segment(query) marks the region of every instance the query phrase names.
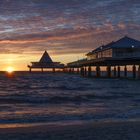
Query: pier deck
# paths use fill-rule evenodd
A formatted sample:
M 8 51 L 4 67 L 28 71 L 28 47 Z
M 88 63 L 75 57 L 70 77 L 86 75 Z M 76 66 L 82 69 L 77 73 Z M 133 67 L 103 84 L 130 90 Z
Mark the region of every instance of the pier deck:
M 109 78 L 113 77 L 120 78 L 121 76 L 121 66 L 124 67 L 124 77 L 127 78 L 128 72 L 128 66 L 131 67 L 132 65 L 132 73 L 133 79 L 140 78 L 140 57 L 133 57 L 129 58 L 102 58 L 90 60 L 85 60 L 77 61 L 70 63 L 67 64 L 67 71 L 71 72 L 71 73 L 75 71 L 75 68 L 78 74 L 79 72 L 82 76 L 86 76 L 91 77 L 92 73 L 92 67 L 95 67 L 96 69 L 96 77 L 101 77 L 101 67 L 106 67 L 106 72 L 107 72 L 106 76 Z M 114 74 L 112 76 L 112 72 L 113 70 Z
M 77 61 L 70 63 L 69 62 L 67 66 L 73 68 L 79 67 L 90 66 L 118 66 L 133 65 L 140 65 L 140 57 L 134 57 L 130 58 L 102 58 L 90 60 Z

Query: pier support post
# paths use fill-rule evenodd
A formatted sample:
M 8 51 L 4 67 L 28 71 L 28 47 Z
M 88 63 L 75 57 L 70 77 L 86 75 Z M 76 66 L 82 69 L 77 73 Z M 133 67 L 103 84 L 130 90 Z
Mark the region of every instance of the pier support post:
M 114 66 L 114 77 L 116 77 L 117 73 L 116 66 Z
M 82 66 L 80 69 L 80 73 L 83 77 L 84 75 L 84 68 Z
M 138 67 L 138 79 L 140 79 L 140 64 Z
M 64 68 L 62 68 L 63 73 L 65 73 L 66 69 Z
M 30 67 L 29 70 L 30 74 L 32 71 L 32 69 Z
M 77 68 L 77 74 L 79 74 L 79 68 Z
M 91 66 L 89 66 L 88 69 L 88 77 L 91 77 Z
M 124 77 L 127 78 L 127 66 L 125 64 L 124 71 Z
M 70 68 L 69 71 L 70 75 L 72 72 L 72 68 Z
M 84 73 L 85 78 L 87 75 L 87 68 L 85 66 Z
M 96 77 L 100 77 L 100 66 L 96 66 Z
M 85 76 L 85 68 L 83 66 L 82 71 L 82 76 Z
M 72 68 L 72 72 L 74 75 L 74 68 Z
M 72 73 L 72 68 L 70 68 L 70 73 Z
M 82 75 L 82 66 L 80 69 L 80 75 Z
M 83 66 L 82 68 L 82 75 L 83 77 L 85 73 L 84 68 Z
M 71 75 L 73 72 L 73 68 L 71 68 Z
M 69 73 L 71 73 L 71 68 L 69 68 Z
M 71 68 L 71 73 L 73 73 L 73 68 Z
M 118 78 L 120 78 L 120 66 L 118 66 Z
M 136 67 L 137 66 L 133 65 L 133 79 L 137 78 L 136 77 Z
M 55 73 L 55 68 L 53 68 L 53 73 Z M 64 70 L 65 72 L 65 69 Z
M 107 77 L 110 78 L 111 76 L 111 66 L 107 66 Z
M 66 73 L 68 73 L 68 68 L 66 68 Z
M 43 68 L 41 68 L 41 72 L 43 72 Z

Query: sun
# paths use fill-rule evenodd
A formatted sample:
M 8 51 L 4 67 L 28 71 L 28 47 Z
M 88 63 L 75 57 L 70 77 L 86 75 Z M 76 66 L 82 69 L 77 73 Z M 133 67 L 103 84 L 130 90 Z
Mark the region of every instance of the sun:
M 14 70 L 14 68 L 12 67 L 7 67 L 6 71 L 9 73 L 12 73 Z

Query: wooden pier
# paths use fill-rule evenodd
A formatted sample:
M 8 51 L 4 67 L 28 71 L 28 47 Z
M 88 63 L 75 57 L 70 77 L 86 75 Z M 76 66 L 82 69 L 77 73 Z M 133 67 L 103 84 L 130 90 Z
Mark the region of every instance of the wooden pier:
M 31 62 L 31 65 L 28 65 L 29 71 L 32 72 L 32 69 L 40 69 L 42 73 L 43 72 L 44 72 L 45 69 L 51 69 L 52 72 L 55 72 L 57 70 L 55 69 L 63 70 L 64 68 L 64 64 L 63 64 L 59 62 L 53 62 L 51 58 L 47 52 L 48 51 L 45 51 L 41 58 L 39 62 Z
M 28 65 L 29 70 L 31 73 L 32 69 L 41 69 L 42 73 L 45 69 L 52 69 L 53 73 L 57 69 L 59 69 L 64 72 L 69 73 L 74 73 L 79 74 L 86 77 L 93 77 L 93 76 L 98 78 L 102 77 L 113 78 L 125 78 L 130 77 L 129 73 L 131 69 L 131 77 L 134 79 L 138 78 L 139 80 L 140 78 L 140 41 L 125 36 L 117 41 L 109 43 L 110 44 L 100 46 L 87 54 L 86 53 L 87 58 L 69 63 L 65 65 L 59 62 L 53 62 L 51 58 L 47 52 L 45 51 L 39 62 L 31 62 L 32 65 Z M 105 74 L 103 77 L 103 70 Z M 94 76 L 93 74 L 94 71 Z
M 126 78 L 128 77 L 128 73 L 130 70 L 131 68 L 132 78 L 134 79 L 139 78 L 140 80 L 140 41 L 125 36 L 117 41 L 109 43 L 109 44 L 101 46 L 95 49 L 87 54 L 87 58 L 82 60 L 75 61 L 67 64 L 67 71 L 74 72 L 75 72 L 75 70 L 83 76 L 91 77 L 93 72 L 92 70 L 94 67 L 95 74 L 94 76 L 100 78 L 98 77 L 102 77 L 101 70 L 101 68 L 104 68 L 105 73 L 106 71 L 106 76 L 103 77 L 112 78 L 120 78 L 122 77 Z M 123 76 L 122 75 L 122 71 L 124 72 Z M 79 71 L 80 68 L 80 73 Z M 122 69 L 123 67 L 123 71 Z
M 136 58 L 130 59 L 131 58 L 123 59 L 125 58 L 120 59 L 106 58 L 100 58 L 102 59 L 90 60 L 85 60 L 78 62 L 79 61 L 73 62 L 68 64 L 66 69 L 68 69 L 65 71 L 70 71 L 72 73 L 77 73 L 82 75 L 83 76 L 90 77 L 94 76 L 91 74 L 93 73 L 92 69 L 95 68 L 95 73 L 94 77 L 102 77 L 101 72 L 101 68 L 103 68 L 106 73 L 106 76 L 103 77 L 112 78 L 119 78 L 123 77 L 126 78 L 128 77 L 128 72 L 131 71 L 127 69 L 132 69 L 132 77 L 133 79 L 140 78 L 140 58 Z M 122 70 L 124 73 L 124 75 L 122 77 L 121 75 Z M 123 68 L 123 70 L 120 69 Z M 79 71 L 80 68 L 80 73 Z

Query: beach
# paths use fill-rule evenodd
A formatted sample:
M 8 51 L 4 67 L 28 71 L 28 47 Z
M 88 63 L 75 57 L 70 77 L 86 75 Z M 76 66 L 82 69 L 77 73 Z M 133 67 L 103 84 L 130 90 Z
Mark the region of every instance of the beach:
M 29 127 L 25 127 L 0 129 L 0 139 L 5 140 L 30 140 L 44 140 L 42 139 L 49 140 L 138 140 L 140 137 L 140 123 L 138 120 L 137 122 L 133 121 L 128 121 L 130 122 L 96 122 L 86 123 L 74 125 L 62 125 L 54 126 L 42 125 Z

